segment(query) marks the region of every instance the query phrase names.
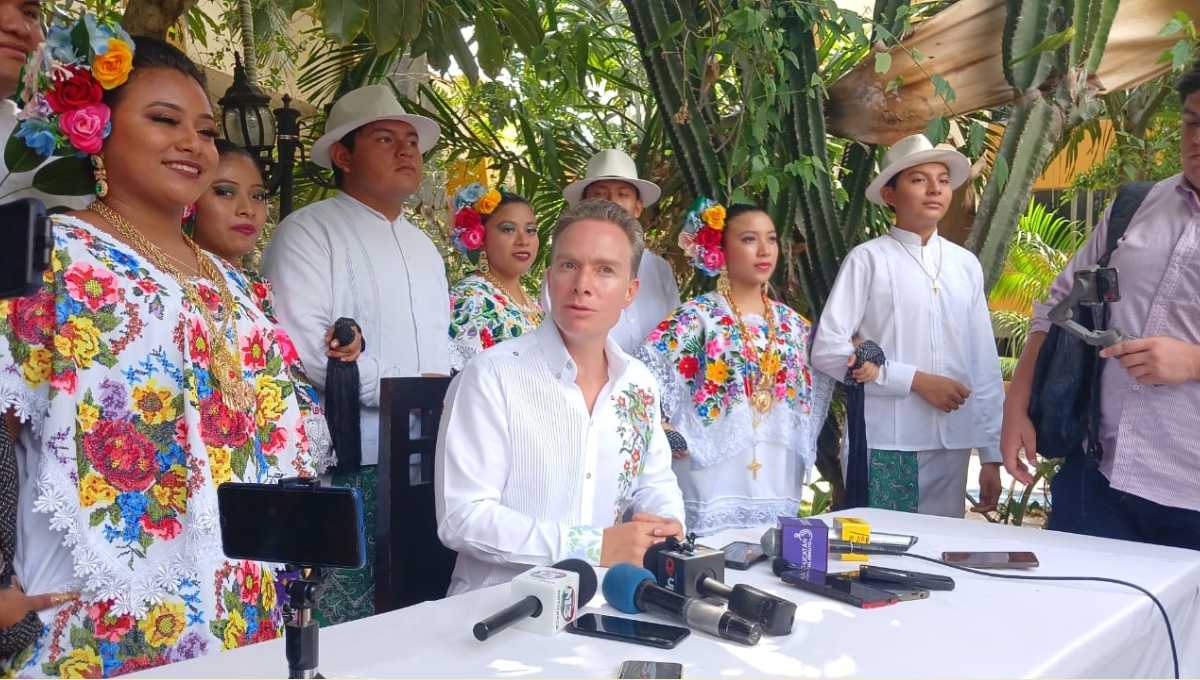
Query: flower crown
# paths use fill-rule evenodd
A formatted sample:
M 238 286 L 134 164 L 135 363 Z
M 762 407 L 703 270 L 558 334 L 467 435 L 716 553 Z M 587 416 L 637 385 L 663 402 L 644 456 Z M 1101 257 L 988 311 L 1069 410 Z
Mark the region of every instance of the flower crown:
M 455 213 L 454 224 L 451 235 L 454 245 L 466 256 L 482 247 L 484 236 L 483 218 L 495 211 L 502 199 L 501 193 L 495 189 L 488 190 L 482 183 L 475 182 L 462 187 L 453 197 L 452 202 Z
M 132 68 L 134 42 L 116 21 L 99 21 L 90 13 L 72 25 L 54 24 L 47 33 L 45 40 L 30 56 L 22 72 L 21 110 L 17 116 L 20 122 L 15 135 L 42 157 L 97 154 L 111 130 L 110 108 L 102 102 L 103 92 L 126 83 Z
M 695 201 L 685 215 L 683 229 L 680 234 L 678 244 L 691 260 L 692 265 L 708 276 L 716 276 L 726 262 L 721 246 L 722 234 L 725 227 L 726 209 L 714 200 L 702 196 Z

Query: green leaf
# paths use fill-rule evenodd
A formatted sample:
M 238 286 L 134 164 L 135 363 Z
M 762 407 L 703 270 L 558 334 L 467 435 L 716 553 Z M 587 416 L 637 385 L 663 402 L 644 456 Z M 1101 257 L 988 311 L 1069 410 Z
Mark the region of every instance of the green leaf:
M 84 158 L 71 156 L 59 158 L 43 166 L 35 173 L 32 184 L 32 188 L 51 195 L 60 196 L 87 196 L 95 191 L 89 162 Z
M 421 25 L 421 18 L 425 9 L 423 0 L 367 0 L 367 15 L 365 25 L 365 32 L 375 44 L 377 50 L 381 53 L 389 52 L 411 40 Z
M 886 73 L 891 69 L 892 59 L 890 52 L 877 52 L 874 54 L 875 66 L 875 71 L 878 73 Z
M 99 508 L 92 511 L 89 516 L 89 527 L 94 527 L 98 526 L 104 522 L 108 515 L 108 508 Z
M 935 90 L 935 95 L 943 99 L 947 104 L 956 100 L 956 95 L 955 90 L 940 74 L 933 74 L 930 81 L 934 84 Z
M 497 10 L 521 52 L 527 55 L 535 48 L 543 43 L 545 37 L 538 11 L 539 3 L 531 3 L 524 0 L 497 0 L 501 9 Z
M 367 0 L 320 0 L 316 11 L 324 32 L 342 44 L 349 44 L 362 30 L 366 22 L 368 13 Z
M 851 34 L 857 35 L 863 32 L 863 23 L 862 18 L 855 12 L 847 10 L 842 10 L 842 16 L 847 28 Z
M 497 76 L 504 64 L 504 54 L 501 37 L 495 17 L 489 9 L 482 9 L 475 18 L 475 35 L 478 64 L 489 77 Z
M 1013 59 L 1011 63 L 1016 64 L 1043 53 L 1056 50 L 1070 43 L 1075 34 L 1075 27 L 1071 26 L 1058 33 L 1049 36 L 1036 45 L 1033 49 L 1026 53 L 1018 56 Z
M 937 117 L 930 121 L 926 128 L 925 134 L 932 144 L 939 144 L 945 140 L 949 133 L 950 127 L 949 120 L 944 117 Z
M 904 85 L 905 82 L 903 77 L 898 75 L 890 81 L 885 88 L 885 92 L 890 92 Z
M 24 140 L 13 135 L 7 141 L 4 151 L 4 161 L 8 172 L 15 173 L 28 172 L 38 167 L 46 158 L 35 152 Z
M 576 87 L 580 89 L 586 89 L 586 77 L 589 60 L 589 31 L 587 26 L 579 26 L 576 30 L 574 38 L 575 43 L 574 48 L 575 69 Z
M 1182 31 L 1184 30 L 1184 21 L 1182 21 L 1177 17 L 1170 21 L 1159 31 L 1158 36 L 1161 37 L 1166 37 Z
M 997 155 L 994 162 L 991 177 L 989 182 L 996 182 L 999 191 L 1002 191 L 1007 182 L 1009 175 L 1009 169 L 1007 159 L 1001 155 Z
M 983 125 L 976 121 L 972 121 L 971 127 L 968 136 L 968 142 L 967 146 L 968 154 L 971 158 L 977 158 L 983 153 L 983 147 L 986 137 L 986 130 Z

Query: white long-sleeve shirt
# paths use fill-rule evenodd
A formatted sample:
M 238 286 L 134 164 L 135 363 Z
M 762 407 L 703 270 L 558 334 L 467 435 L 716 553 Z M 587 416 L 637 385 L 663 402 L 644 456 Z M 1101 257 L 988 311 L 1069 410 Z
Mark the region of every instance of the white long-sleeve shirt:
M 811 354 L 812 363 L 818 369 L 840 381 L 845 378 L 847 358 L 854 353 L 853 334 L 880 344 L 888 363 L 877 380 L 866 385 L 866 423 L 868 444 L 872 449 L 910 451 L 978 448 L 981 462 L 1000 462 L 999 439 L 1004 393 L 999 361 L 983 289 L 983 272 L 975 255 L 935 233 L 923 247 L 917 234 L 893 227 L 890 233 L 853 248 L 842 265 L 818 325 Z M 960 382 L 972 392 L 962 407 L 950 413 L 942 413 L 910 389 L 916 371 L 944 376 Z
M 661 423 L 659 397 L 655 379 L 644 366 L 624 353 L 610 337 L 606 347 L 609 376 L 589 415 L 581 389 L 576 385 L 577 369 L 553 321 L 548 319 L 537 331 L 504 342 L 477 355 L 452 382 L 446 398 L 437 445 L 435 487 L 439 539 L 459 554 L 449 593 L 456 594 L 504 582 L 533 565 L 551 564 L 571 556 L 598 564 L 604 527 L 614 526 L 628 509 L 679 519 L 685 518 L 682 495 L 671 467 L 671 455 Z
M 643 251 L 638 270 L 639 289 L 634 300 L 622 313 L 621 317 L 609 334 L 626 353 L 631 353 L 639 348 L 649 333 L 681 305 L 679 289 L 670 265 L 666 260 L 647 249 Z M 543 280 L 540 304 L 549 319 L 551 303 L 548 288 L 548 281 Z
M 450 374 L 446 329 L 449 325 L 449 292 L 443 261 L 431 239 L 401 216 L 394 221 L 344 193 L 293 212 L 280 224 L 264 254 L 261 269 L 273 285 L 277 316 L 294 342 L 309 378 L 317 389 L 324 392 L 328 361 L 323 340 L 328 328 L 341 316 L 355 319 L 362 331 L 366 348 L 357 360 L 360 379 L 362 465 L 375 465 L 378 459 L 380 378 L 388 377 L 413 377 L 425 373 Z

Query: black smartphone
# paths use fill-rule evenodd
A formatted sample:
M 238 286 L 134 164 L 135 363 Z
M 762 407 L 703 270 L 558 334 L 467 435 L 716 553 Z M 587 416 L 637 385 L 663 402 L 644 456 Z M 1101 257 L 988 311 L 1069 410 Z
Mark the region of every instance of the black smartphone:
M 727 568 L 742 570 L 748 569 L 753 564 L 766 557 L 765 553 L 760 544 L 746 541 L 734 541 L 721 548 L 725 555 L 725 564 Z
M 307 481 L 293 483 L 267 484 L 226 482 L 217 488 L 223 552 L 230 558 L 306 566 L 359 569 L 365 564 L 366 556 L 361 499 L 357 490 L 352 488 L 315 486 Z
M 863 584 L 843 576 L 810 569 L 795 569 L 782 572 L 781 577 L 784 582 L 802 589 L 864 609 L 879 607 L 898 603 L 899 599 L 895 594 Z
M 828 577 L 832 579 L 839 579 L 852 580 L 871 587 L 891 593 L 901 602 L 926 599 L 931 595 L 929 589 L 899 582 L 867 581 L 861 577 L 861 572 L 849 572 Z
M 877 587 L 887 587 L 883 584 L 893 583 L 932 590 L 953 590 L 955 586 L 954 580 L 949 576 L 866 565 L 862 565 L 859 570 L 858 577 L 860 581 Z
M 689 628 L 627 618 L 593 613 L 586 613 L 581 615 L 566 627 L 567 632 L 588 636 L 608 639 L 666 649 L 672 649 L 691 633 Z
M 619 674 L 618 679 L 653 679 L 657 678 L 668 679 L 682 679 L 682 664 L 671 662 L 637 661 L 623 661 Z
M 0 205 L 0 300 L 34 295 L 41 286 L 43 273 L 50 267 L 52 240 L 51 227 L 44 204 L 37 199 L 23 198 Z
M 942 552 L 942 559 L 945 563 L 979 569 L 1022 569 L 1035 568 L 1039 566 L 1039 562 L 1034 552 Z

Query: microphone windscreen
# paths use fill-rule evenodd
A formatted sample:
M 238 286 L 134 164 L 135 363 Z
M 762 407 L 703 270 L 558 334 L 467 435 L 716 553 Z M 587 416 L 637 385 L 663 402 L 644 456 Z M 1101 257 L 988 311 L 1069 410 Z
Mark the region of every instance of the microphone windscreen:
M 579 577 L 579 587 L 577 595 L 578 608 L 587 605 L 594 596 L 597 590 L 598 581 L 596 573 L 593 567 L 585 561 L 571 558 L 561 561 L 553 565 L 554 568 L 577 573 Z
M 775 557 L 772 562 L 772 570 L 775 576 L 781 576 L 783 572 L 796 568 L 795 566 L 791 564 L 788 560 L 782 557 Z
M 643 567 L 653 572 L 657 572 L 659 567 L 659 554 L 670 549 L 669 544 L 665 541 L 651 545 L 646 551 L 643 558 Z
M 766 530 L 760 540 L 760 544 L 765 554 L 769 557 L 776 557 L 781 555 L 782 543 L 782 534 L 780 528 L 774 527 Z
M 634 614 L 641 612 L 636 603 L 635 596 L 639 585 L 646 580 L 657 582 L 654 574 L 648 570 L 631 563 L 619 563 L 608 569 L 602 583 L 602 591 L 608 604 L 625 613 Z

